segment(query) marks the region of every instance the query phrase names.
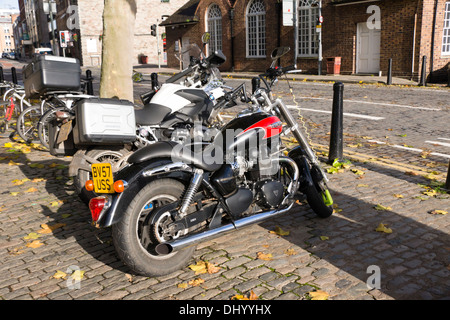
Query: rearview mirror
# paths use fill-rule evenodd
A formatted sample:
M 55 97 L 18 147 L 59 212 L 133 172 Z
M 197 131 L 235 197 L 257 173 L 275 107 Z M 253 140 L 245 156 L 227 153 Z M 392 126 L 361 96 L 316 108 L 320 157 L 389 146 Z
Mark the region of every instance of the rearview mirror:
M 272 51 L 271 56 L 272 60 L 275 60 L 281 57 L 290 51 L 290 47 L 277 47 Z

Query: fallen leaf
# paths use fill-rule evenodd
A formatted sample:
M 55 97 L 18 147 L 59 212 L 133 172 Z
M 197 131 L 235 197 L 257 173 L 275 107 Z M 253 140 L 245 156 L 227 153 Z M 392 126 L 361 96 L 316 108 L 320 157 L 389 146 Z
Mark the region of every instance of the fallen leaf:
M 358 184 L 357 187 L 369 187 L 369 185 L 365 184 Z
M 130 283 L 133 282 L 133 276 L 127 273 L 126 275 L 125 273 L 125 275 L 127 279 Z
M 188 283 L 189 285 L 194 286 L 198 286 L 206 281 L 200 278 L 195 278 L 197 279 L 190 280 Z
M 318 291 L 308 292 L 308 294 L 311 298 L 311 300 L 327 300 L 329 296 L 330 295 L 326 292 L 321 290 L 316 290 Z
M 12 144 L 8 142 L 9 143 L 5 143 L 3 147 L 8 148 L 10 148 L 14 146 Z
M 270 261 L 272 260 L 272 254 L 265 254 L 261 252 L 258 252 L 257 254 L 257 258 L 261 260 Z
M 260 298 L 252 291 L 251 290 L 250 294 L 248 298 L 246 295 L 241 295 L 237 294 L 232 297 L 231 300 L 257 300 Z
M 357 169 L 351 169 L 351 171 L 357 175 L 363 175 L 366 173 L 362 171 Z
M 23 184 L 25 182 L 19 179 L 14 179 L 16 180 L 12 180 L 13 185 L 14 185 L 18 186 Z
M 386 207 L 380 204 L 378 204 L 373 208 L 379 211 L 383 211 L 392 210 L 392 208 L 388 206 L 386 206 Z
M 11 166 L 14 165 L 20 165 L 20 163 L 17 163 L 12 160 L 9 160 L 11 161 L 7 164 Z
M 436 215 L 439 214 L 444 215 L 448 214 L 448 212 L 444 210 L 434 210 L 429 213 Z
M 63 214 L 60 216 L 64 219 L 67 218 L 71 216 L 71 214 L 65 213 L 67 214 Z
M 404 198 L 404 196 L 400 194 L 393 194 L 394 197 L 399 198 Z
M 41 235 L 37 233 L 33 232 L 30 233 L 22 239 L 29 240 L 34 240 L 39 238 L 40 236 L 41 238 Z
M 20 192 L 10 192 L 11 196 L 17 196 L 19 193 Z
M 280 236 L 288 236 L 290 233 L 290 231 L 285 231 L 281 228 L 282 227 L 276 226 L 274 231 L 270 231 L 270 233 L 279 235 Z
M 54 201 L 50 203 L 51 207 L 56 207 L 64 203 L 62 202 L 64 201 L 59 200 L 58 201 Z
M 187 283 L 180 283 L 182 284 L 178 284 L 177 287 L 180 288 L 185 289 L 189 286 L 188 285 Z
M 405 172 L 406 175 L 415 176 L 419 175 L 418 174 L 412 171 L 407 171 L 409 172 Z
M 43 245 L 45 244 L 43 243 L 39 240 L 35 240 L 33 241 L 32 242 L 27 244 L 26 246 L 30 248 L 38 248 L 42 246 Z
M 25 191 L 27 193 L 31 193 L 36 192 L 39 190 L 36 188 L 32 187 Z
M 74 280 L 77 281 L 81 281 L 84 277 L 84 275 L 85 271 L 79 270 L 75 270 L 71 275 L 70 277 Z
M 55 274 L 52 277 L 52 278 L 57 279 L 66 279 L 67 275 L 67 274 L 62 271 L 58 270 L 57 270 Z
M 329 240 L 329 237 L 327 236 L 320 236 L 320 238 L 322 241 Z
M 293 249 L 286 249 L 284 253 L 289 256 L 295 255 L 298 253 Z
M 31 181 L 34 182 L 36 182 L 34 183 L 39 182 L 46 181 L 46 179 L 44 178 L 35 178 Z
M 218 272 L 222 269 L 219 267 L 217 267 L 213 264 L 208 262 L 206 263 L 207 267 L 207 271 L 209 274 L 213 274 Z
M 46 224 L 42 224 L 41 227 L 42 229 L 37 232 L 41 234 L 46 234 L 51 233 L 55 230 L 63 227 L 67 225 L 63 223 L 58 223 L 51 226 L 50 226 Z
M 376 229 L 375 230 L 375 231 L 380 232 L 388 233 L 388 234 L 392 233 L 392 229 L 391 228 L 387 228 L 385 224 L 380 223 Z

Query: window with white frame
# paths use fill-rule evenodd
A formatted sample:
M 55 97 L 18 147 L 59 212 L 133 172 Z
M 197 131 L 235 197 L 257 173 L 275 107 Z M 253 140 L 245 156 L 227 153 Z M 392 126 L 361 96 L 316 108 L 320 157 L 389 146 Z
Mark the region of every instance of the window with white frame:
M 265 6 L 263 0 L 254 0 L 249 3 L 247 10 L 246 17 L 247 43 L 247 57 L 266 57 L 266 43 Z
M 445 3 L 445 9 L 444 18 L 443 39 L 442 54 L 445 55 L 450 55 L 450 1 Z
M 319 17 L 319 6 L 311 6 L 317 1 L 313 0 L 300 0 L 299 4 L 298 13 L 298 57 L 316 57 L 318 54 L 319 41 L 318 34 L 316 31 L 316 24 Z
M 222 14 L 220 9 L 217 4 L 213 4 L 208 8 L 207 15 L 207 31 L 211 34 L 210 41 L 208 44 L 208 53 L 210 54 L 218 50 L 222 50 Z

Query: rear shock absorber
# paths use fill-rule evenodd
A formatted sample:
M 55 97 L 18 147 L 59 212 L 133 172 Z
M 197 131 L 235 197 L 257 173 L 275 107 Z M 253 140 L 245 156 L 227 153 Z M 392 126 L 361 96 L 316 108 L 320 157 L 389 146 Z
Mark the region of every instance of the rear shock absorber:
M 203 171 L 204 170 L 198 169 L 194 169 L 193 176 L 191 180 L 191 182 L 186 192 L 184 197 L 180 208 L 178 211 L 178 218 L 183 218 L 186 216 L 186 212 L 188 208 L 192 203 L 195 194 L 200 186 L 202 181 Z

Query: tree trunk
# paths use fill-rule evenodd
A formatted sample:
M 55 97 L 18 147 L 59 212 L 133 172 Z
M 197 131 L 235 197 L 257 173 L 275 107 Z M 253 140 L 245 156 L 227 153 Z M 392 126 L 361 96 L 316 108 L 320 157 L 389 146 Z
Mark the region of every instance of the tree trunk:
M 100 88 L 100 97 L 105 98 L 118 98 L 133 101 L 133 91 L 132 72 L 133 68 L 134 28 L 137 7 L 136 0 L 104 0 L 103 25 L 102 52 L 102 58 Z

